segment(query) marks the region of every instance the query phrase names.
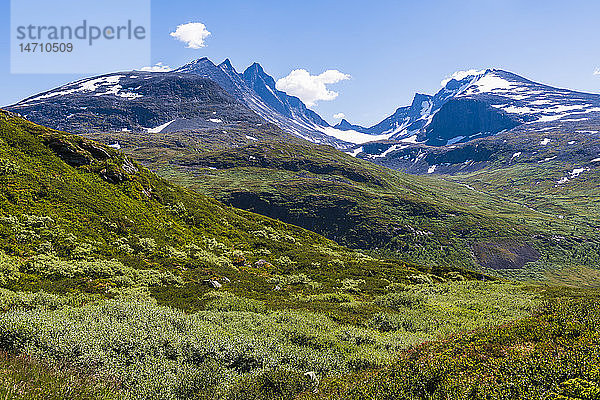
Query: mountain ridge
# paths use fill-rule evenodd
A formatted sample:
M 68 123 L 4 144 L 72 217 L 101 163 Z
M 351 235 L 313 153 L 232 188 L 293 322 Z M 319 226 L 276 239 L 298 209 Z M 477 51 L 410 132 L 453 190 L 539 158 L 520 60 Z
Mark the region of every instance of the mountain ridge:
M 195 75 L 213 82 L 232 98 L 231 103 L 239 102 L 237 108 L 250 110 L 263 120 L 249 118 L 258 126 L 262 122 L 274 124 L 284 131 L 315 143 L 331 145 L 357 156 L 361 153 L 360 145 L 367 143 L 369 148 L 378 150 L 370 155 L 381 156 L 398 141 L 436 146 L 448 146 L 510 130 L 521 125 L 559 123 L 575 120 L 591 120 L 600 118 L 600 95 L 556 88 L 529 80 L 514 73 L 498 69 L 459 71 L 442 81 L 443 87 L 433 95 L 416 93 L 410 105 L 397 108 L 395 112 L 377 124 L 367 127 L 351 124 L 346 118 L 333 127 L 298 98 L 277 90 L 274 78 L 266 73 L 260 63 L 253 63 L 241 73 L 237 72 L 228 58 L 216 66 L 207 56 L 192 61 L 170 72 L 156 73 L 129 71 L 86 78 L 27 98 L 7 108 L 22 114 L 37 122 L 55 128 L 77 131 L 79 127 L 71 122 L 76 121 L 90 129 L 112 130 L 133 129 L 127 125 L 118 126 L 110 120 L 121 121 L 120 114 L 131 114 L 132 105 L 142 105 L 149 93 L 137 93 L 138 88 L 144 86 L 132 79 L 145 73 L 143 80 L 172 79 L 171 87 L 179 87 L 185 92 L 184 83 L 194 81 L 187 75 Z M 135 119 L 145 121 L 153 113 L 165 114 L 160 121 L 151 118 L 154 127 L 149 127 L 147 131 L 207 129 L 228 118 L 203 116 L 202 124 L 193 116 L 159 110 L 162 106 L 155 102 L 143 110 Z M 75 107 L 67 107 L 73 98 L 86 94 L 86 103 Z M 97 106 L 91 117 L 87 102 Z M 137 129 L 148 126 L 135 121 Z M 118 112 L 112 105 L 115 101 L 119 102 Z M 180 118 L 186 121 L 171 122 Z M 176 98 L 179 93 L 171 92 Z
M 524 124 L 558 122 L 575 118 L 595 119 L 600 117 L 600 95 L 558 88 L 529 80 L 514 73 L 499 69 L 490 68 L 483 70 L 460 71 L 442 81 L 443 87 L 434 95 L 416 94 L 411 105 L 399 108 L 391 115 L 379 123 L 367 128 L 360 127 L 363 132 L 374 135 L 389 134 L 390 140 L 400 140 L 414 136 L 418 142 L 439 146 L 469 141 L 474 137 L 481 137 L 494 134 Z M 448 103 L 455 110 L 445 113 L 446 117 L 436 117 L 439 111 L 444 109 Z M 460 116 L 475 115 L 471 122 Z M 337 127 L 342 130 L 348 130 L 352 124 Z

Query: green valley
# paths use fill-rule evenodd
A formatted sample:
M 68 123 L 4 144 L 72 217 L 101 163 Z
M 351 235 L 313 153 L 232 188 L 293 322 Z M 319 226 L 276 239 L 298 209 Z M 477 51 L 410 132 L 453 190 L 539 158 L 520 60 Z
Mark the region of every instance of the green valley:
M 122 149 L 167 179 L 218 199 L 233 206 L 249 210 L 312 230 L 349 247 L 373 251 L 377 254 L 426 265 L 455 265 L 509 278 L 543 280 L 546 272 L 581 265 L 594 268 L 598 265 L 600 245 L 597 236 L 598 223 L 592 218 L 582 224 L 575 209 L 562 214 L 542 205 L 537 207 L 499 187 L 495 191 L 488 188 L 495 183 L 492 178 L 477 186 L 472 177 L 497 173 L 503 169 L 482 170 L 468 175 L 461 174 L 445 177 L 408 175 L 355 158 L 329 147 L 303 143 L 286 143 L 282 141 L 263 141 L 224 150 L 207 150 L 197 146 L 169 150 L 171 156 L 165 157 L 160 143 L 147 138 L 139 145 Z M 517 182 L 508 179 L 507 186 L 521 187 Z M 509 168 L 536 168 L 519 164 Z
M 245 211 L 231 208 L 162 180 L 126 156 L 92 141 L 35 125 L 9 113 L 1 113 L 0 148 L 2 229 L 0 233 L 0 332 L 2 396 L 6 398 L 65 398 L 227 398 L 235 399 L 291 397 L 314 389 L 321 379 L 392 366 L 406 347 L 466 330 L 490 327 L 532 314 L 548 295 L 545 287 L 500 281 L 458 267 L 408 263 L 397 258 L 376 256 L 343 247 L 317 234 Z M 347 167 L 340 172 L 375 187 L 389 185 L 376 173 Z M 267 382 L 275 387 L 275 395 L 255 392 Z

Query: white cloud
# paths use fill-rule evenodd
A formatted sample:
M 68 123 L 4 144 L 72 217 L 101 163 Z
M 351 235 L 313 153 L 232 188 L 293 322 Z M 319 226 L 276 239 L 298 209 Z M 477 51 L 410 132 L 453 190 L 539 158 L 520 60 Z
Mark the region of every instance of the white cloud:
M 178 40 L 186 43 L 188 48 L 197 49 L 205 47 L 204 41 L 211 33 L 207 30 L 205 25 L 201 23 L 197 22 L 194 22 L 185 24 L 178 25 L 176 31 L 169 34 Z
M 333 115 L 333 118 L 336 119 L 343 119 L 345 118 L 345 114 L 343 113 L 337 113 Z
M 596 68 L 593 73 L 593 75 L 600 75 L 600 67 L 598 68 Z
M 140 71 L 151 72 L 167 72 L 172 70 L 174 69 L 167 65 L 165 65 L 161 62 L 159 62 L 153 66 L 149 66 L 140 68 Z
M 299 98 L 308 106 L 314 106 L 317 101 L 329 101 L 334 99 L 338 96 L 337 92 L 327 89 L 326 85 L 335 83 L 352 78 L 352 77 L 337 70 L 328 70 L 318 75 L 312 75 L 305 69 L 292 70 L 289 75 L 278 80 L 276 84 L 277 89 Z

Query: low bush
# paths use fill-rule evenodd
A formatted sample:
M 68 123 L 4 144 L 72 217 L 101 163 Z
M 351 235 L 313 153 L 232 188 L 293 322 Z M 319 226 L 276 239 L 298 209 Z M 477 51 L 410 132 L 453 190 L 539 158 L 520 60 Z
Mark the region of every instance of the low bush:
M 401 292 L 394 292 L 381 296 L 375 297 L 375 303 L 382 307 L 390 308 L 394 310 L 399 311 L 404 308 L 411 308 L 421 306 L 425 303 L 426 299 L 421 293 L 417 293 L 410 291 L 403 291 Z
M 600 398 L 600 342 L 597 328 L 600 323 L 600 306 L 598 294 L 582 293 L 569 294 L 563 287 L 562 293 L 554 293 L 545 307 L 533 316 L 504 325 L 456 335 L 448 340 L 433 341 L 405 350 L 391 366 L 339 377 L 328 378 L 317 395 L 307 393 L 300 398 L 305 399 L 380 399 L 384 400 L 401 399 L 427 400 L 458 399 L 489 400 L 521 399 L 540 400 L 595 400 Z
M 209 294 L 204 296 L 209 300 L 205 307 L 206 310 L 219 311 L 225 312 L 230 311 L 237 311 L 259 313 L 266 312 L 266 307 L 263 301 L 236 296 L 227 292 L 209 292 Z
M 281 370 L 267 370 L 240 380 L 232 389 L 228 397 L 230 400 L 287 400 L 295 398 L 299 394 L 306 391 L 314 390 L 315 384 L 309 377 L 297 371 Z

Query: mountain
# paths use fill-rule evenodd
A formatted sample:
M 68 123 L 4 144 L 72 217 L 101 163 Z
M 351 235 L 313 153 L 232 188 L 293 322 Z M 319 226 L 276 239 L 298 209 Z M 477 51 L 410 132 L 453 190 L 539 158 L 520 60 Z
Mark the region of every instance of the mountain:
M 547 124 L 553 122 L 588 121 L 600 118 L 600 95 L 579 92 L 556 88 L 528 80 L 513 73 L 496 69 L 458 72 L 449 79 L 444 81 L 444 87 L 433 96 L 417 94 L 410 106 L 398 108 L 394 114 L 375 125 L 360 131 L 373 135 L 388 135 L 385 139 L 394 140 L 414 141 L 434 146 L 441 146 L 464 142 L 477 138 L 496 134 L 526 124 Z M 391 146 L 378 146 L 375 155 L 379 155 Z M 355 129 L 350 123 L 336 127 L 341 130 Z
M 107 132 L 144 133 L 157 133 L 189 131 L 200 132 L 210 131 L 213 136 L 220 136 L 224 142 L 232 140 L 230 136 L 241 130 L 246 133 L 236 140 L 243 142 L 251 140 L 243 137 L 261 138 L 265 130 L 270 131 L 270 136 L 286 136 L 282 131 L 276 132 L 260 117 L 224 90 L 214 81 L 192 74 L 170 72 L 166 73 L 153 73 L 136 71 L 109 74 L 83 79 L 25 99 L 6 109 L 18 113 L 31 121 L 54 128 L 77 133 Z
M 254 63 L 243 72 L 242 77 L 245 83 L 255 91 L 260 97 L 264 101 L 272 108 L 281 114 L 295 121 L 304 121 L 308 126 L 329 127 L 329 124 L 325 121 L 315 112 L 307 108 L 299 98 L 288 95 L 284 92 L 277 90 L 275 86 L 275 81 L 272 77 L 265 73 L 262 67 L 258 63 Z
M 498 169 L 517 164 L 521 165 L 525 164 L 543 167 L 551 162 L 560 165 L 564 168 L 579 167 L 594 170 L 600 166 L 597 161 L 600 156 L 600 121 L 583 121 L 558 121 L 541 124 L 526 124 L 516 127 L 509 131 L 482 138 L 476 138 L 467 142 L 441 146 L 431 146 L 420 143 L 408 143 L 399 141 L 374 142 L 361 145 L 359 157 L 390 168 L 413 174 L 432 174 L 453 175 L 461 173 L 469 173 L 484 169 Z
M 276 89 L 274 79 L 266 73 L 258 63 L 254 63 L 241 74 L 237 72 L 228 59 L 217 66 L 207 58 L 202 58 L 191 62 L 179 68 L 175 72 L 196 74 L 210 79 L 216 82 L 227 91 L 267 121 L 276 125 L 285 131 L 296 135 L 315 143 L 328 144 L 341 148 L 347 148 L 351 144 L 326 134 L 326 129 L 330 129 L 330 125 L 313 111 L 308 109 L 297 97 L 291 96 Z
M 354 125 L 345 119 L 342 119 L 339 123 L 334 126 L 334 128 L 339 130 L 346 131 L 352 130 L 355 131 L 362 133 L 367 133 L 368 130 L 369 129 L 358 125 Z
M 228 59 L 217 66 L 207 58 L 201 58 L 170 72 L 153 73 L 138 71 L 127 71 L 86 78 L 28 98 L 5 108 L 22 115 L 31 121 L 51 127 L 80 133 L 101 132 L 148 132 L 152 133 L 182 131 L 204 132 L 212 129 L 218 136 L 220 128 L 257 130 L 251 126 L 262 126 L 267 122 L 273 124 L 286 132 L 316 143 L 327 144 L 343 149 L 351 147 L 354 142 L 344 132 L 333 128 L 316 113 L 305 106 L 301 100 L 276 89 L 274 79 L 266 73 L 259 64 L 254 63 L 241 74 L 236 71 Z M 250 137 L 256 137 L 255 132 L 248 132 Z

